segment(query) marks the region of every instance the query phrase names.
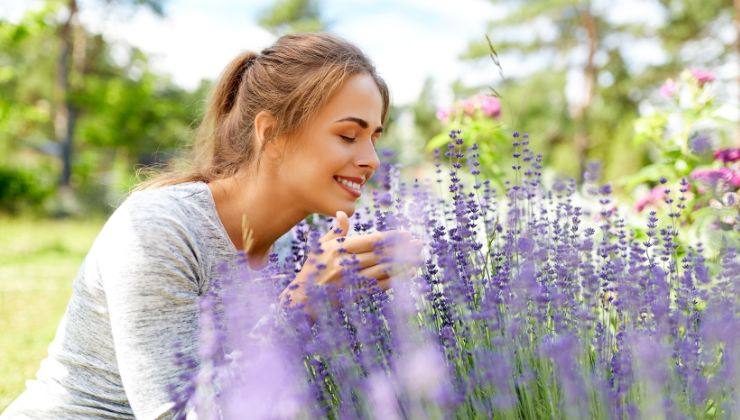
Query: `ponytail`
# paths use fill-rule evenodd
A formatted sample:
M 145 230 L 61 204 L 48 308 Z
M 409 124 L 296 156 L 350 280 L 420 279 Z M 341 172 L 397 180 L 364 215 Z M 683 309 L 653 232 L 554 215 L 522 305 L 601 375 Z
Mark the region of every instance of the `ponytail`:
M 213 91 L 211 99 L 211 103 L 207 110 L 214 112 L 213 118 L 217 121 L 221 120 L 230 112 L 234 105 L 245 74 L 258 55 L 250 50 L 241 54 L 231 61 L 223 71 Z

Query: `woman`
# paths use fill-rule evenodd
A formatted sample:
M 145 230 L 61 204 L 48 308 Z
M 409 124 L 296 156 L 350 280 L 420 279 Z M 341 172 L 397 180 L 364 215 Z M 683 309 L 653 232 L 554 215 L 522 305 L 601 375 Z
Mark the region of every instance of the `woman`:
M 361 186 L 372 177 L 380 164 L 374 147 L 388 113 L 389 99 L 388 89 L 367 57 L 356 47 L 338 37 L 326 34 L 294 34 L 283 36 L 259 54 L 244 53 L 227 66 L 214 89 L 190 158 L 139 186 L 109 218 L 88 253 L 73 284 L 73 294 L 46 359 L 42 363 L 35 380 L 27 381 L 27 389 L 7 408 L 2 418 L 171 418 L 174 413 L 167 386 L 182 386 L 173 359 L 173 344 L 178 341 L 186 343 L 185 351 L 197 355 L 197 301 L 217 272 L 218 263 L 244 254 L 251 268 L 264 268 L 274 242 L 311 213 L 336 216 L 335 228 L 321 238 L 323 253 L 311 254 L 281 299 L 288 303 L 304 302 L 303 286 L 311 274 L 318 273 L 317 283 L 324 284 L 340 280 L 339 236 L 346 236 Z M 340 246 L 359 259 L 362 275 L 375 278 L 387 289 L 392 280 L 390 263 L 378 261 L 383 256 L 373 252 L 376 243 L 391 233 L 346 237 Z M 242 249 L 242 215 L 250 221 L 251 239 L 248 249 Z M 396 232 L 406 240 L 411 240 L 407 232 Z M 315 270 L 320 263 L 328 268 Z

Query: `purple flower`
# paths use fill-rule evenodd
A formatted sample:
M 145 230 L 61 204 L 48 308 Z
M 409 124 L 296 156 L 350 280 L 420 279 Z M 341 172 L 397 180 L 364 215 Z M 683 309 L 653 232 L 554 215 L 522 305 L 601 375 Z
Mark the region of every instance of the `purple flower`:
M 692 152 L 697 155 L 702 155 L 709 151 L 712 147 L 712 143 L 710 138 L 707 134 L 703 133 L 699 133 L 689 139 L 689 145 Z
M 723 163 L 732 163 L 740 160 L 740 148 L 729 148 L 725 149 L 721 149 L 714 152 L 714 156 L 715 160 L 721 161 Z
M 437 349 L 430 344 L 427 344 L 422 347 L 414 349 L 411 353 L 406 355 L 406 358 L 399 363 L 400 370 L 399 374 L 406 388 L 410 394 L 419 397 L 428 398 L 432 400 L 438 400 L 444 398 L 444 386 L 447 380 L 446 366 L 444 360 Z
M 678 254 L 678 231 L 651 209 L 644 235 L 631 230 L 620 214 L 609 184 L 599 185 L 598 165 L 590 164 L 584 177 L 596 206 L 583 206 L 575 180 L 559 180 L 549 189 L 541 179 L 542 160 L 531 151 L 527 134 L 514 133 L 513 165 L 518 177 L 493 190 L 490 180 L 469 180 L 460 170 L 479 166 L 477 145 L 465 148 L 460 131 L 452 130 L 445 154 L 449 159 L 450 198 L 436 197 L 434 181 L 407 183 L 400 175 L 400 164 L 385 161 L 368 207 L 358 208 L 352 217 L 353 233 L 362 234 L 400 229 L 423 239 L 423 248 L 386 240 L 377 242 L 387 251 L 377 261 L 413 262 L 415 271 L 393 278 L 387 291 L 359 265 L 359 258 L 345 249 L 338 281 L 322 285 L 309 278 L 304 291 L 315 317 L 304 313 L 305 307 L 272 305 L 287 282 L 253 277 L 250 269 L 212 279 L 211 290 L 224 290 L 221 300 L 204 299 L 200 306 L 202 368 L 179 352 L 178 361 L 185 386 L 170 390 L 178 408 L 192 408 L 205 418 L 219 410 L 227 416 L 305 417 L 398 418 L 516 416 L 534 409 L 539 416 L 577 418 L 589 416 L 689 418 L 714 403 L 719 417 L 731 412 L 738 339 L 736 253 L 728 249 L 716 271 L 699 246 Z M 295 276 L 331 220 L 296 225 L 291 254 L 283 264 L 272 257 L 267 271 Z M 662 201 L 681 208 L 684 199 L 669 195 L 668 179 L 661 177 L 660 184 L 635 204 L 638 211 Z M 694 170 L 692 179 L 734 185 L 738 167 Z M 434 156 L 438 184 L 443 175 L 439 148 Z M 486 96 L 469 98 L 483 116 Z M 738 201 L 733 191 L 722 198 L 729 206 Z M 703 150 L 702 139 L 694 139 L 692 149 Z M 690 186 L 683 179 L 680 186 L 681 198 Z
M 393 385 L 385 373 L 381 371 L 371 373 L 367 381 L 367 386 L 369 390 L 369 394 L 374 412 L 375 418 L 392 419 L 401 419 L 402 417 L 399 411 L 398 402 Z
M 584 172 L 584 179 L 585 181 L 594 183 L 598 182 L 601 177 L 602 165 L 600 161 L 589 161 Z

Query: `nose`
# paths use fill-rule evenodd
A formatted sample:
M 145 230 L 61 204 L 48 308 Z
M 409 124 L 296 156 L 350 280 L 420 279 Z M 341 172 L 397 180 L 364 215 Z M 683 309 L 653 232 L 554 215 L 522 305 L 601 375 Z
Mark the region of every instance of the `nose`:
M 375 148 L 371 140 L 367 142 L 362 142 L 363 147 L 359 148 L 359 155 L 357 158 L 356 164 L 361 167 L 366 167 L 372 169 L 372 172 L 375 172 L 378 168 L 380 164 L 380 161 Z

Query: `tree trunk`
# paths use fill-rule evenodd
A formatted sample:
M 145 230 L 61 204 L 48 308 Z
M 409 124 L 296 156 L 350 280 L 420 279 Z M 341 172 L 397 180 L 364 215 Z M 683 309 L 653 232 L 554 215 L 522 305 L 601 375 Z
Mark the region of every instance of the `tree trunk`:
M 585 97 L 581 104 L 577 108 L 574 116 L 576 124 L 575 144 L 579 167 L 578 179 L 582 180 L 586 165 L 587 154 L 589 146 L 588 125 L 588 111 L 595 95 L 595 87 L 597 75 L 597 71 L 594 60 L 598 47 L 598 30 L 596 20 L 590 10 L 590 5 L 587 5 L 585 10 L 581 14 L 582 25 L 586 32 L 588 39 L 588 54 L 586 64 L 584 68 L 584 87 Z
M 56 87 L 59 100 L 54 121 L 54 127 L 55 137 L 61 146 L 62 173 L 59 179 L 59 187 L 70 188 L 70 183 L 73 153 L 73 136 L 77 114 L 70 96 L 70 59 L 74 46 L 74 28 L 78 15 L 78 9 L 76 0 L 69 0 L 68 5 L 69 14 L 60 30 L 61 49 L 57 65 Z

